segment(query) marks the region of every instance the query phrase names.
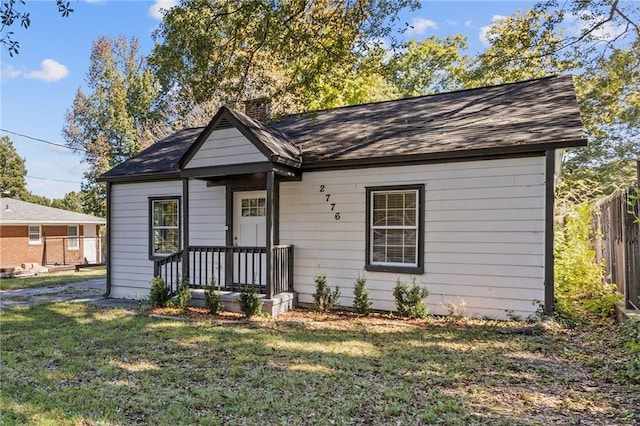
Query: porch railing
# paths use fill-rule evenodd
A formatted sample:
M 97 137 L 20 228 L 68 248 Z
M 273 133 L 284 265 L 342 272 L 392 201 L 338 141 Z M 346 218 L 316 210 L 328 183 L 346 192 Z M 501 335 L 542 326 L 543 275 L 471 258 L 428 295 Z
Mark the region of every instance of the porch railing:
M 182 279 L 187 277 L 191 288 L 203 288 L 211 283 L 225 291 L 240 291 L 248 286 L 256 288 L 257 292 L 265 294 L 269 297 L 282 292 L 293 291 L 293 245 L 280 245 L 274 247 L 272 252 L 273 260 L 273 267 L 271 284 L 269 286 L 267 260 L 267 249 L 263 247 L 213 246 L 189 246 L 188 251 L 188 270 L 183 272 L 183 250 L 160 260 L 154 261 L 154 275 L 162 277 L 172 293 L 176 291 Z

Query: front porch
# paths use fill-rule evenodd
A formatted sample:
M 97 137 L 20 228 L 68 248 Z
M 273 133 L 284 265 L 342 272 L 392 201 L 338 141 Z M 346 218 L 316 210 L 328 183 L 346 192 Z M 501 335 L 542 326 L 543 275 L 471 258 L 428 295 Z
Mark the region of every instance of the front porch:
M 193 296 L 194 304 L 203 304 L 203 291 L 207 286 L 212 285 L 223 293 L 226 310 L 236 311 L 237 297 L 244 288 L 254 288 L 263 299 L 265 312 L 276 315 L 285 311 L 295 304 L 293 285 L 293 245 L 275 245 L 271 251 L 264 247 L 220 246 L 189 246 L 187 250 L 182 250 L 154 262 L 154 276 L 162 277 L 172 294 L 176 294 L 182 279 L 188 280 Z

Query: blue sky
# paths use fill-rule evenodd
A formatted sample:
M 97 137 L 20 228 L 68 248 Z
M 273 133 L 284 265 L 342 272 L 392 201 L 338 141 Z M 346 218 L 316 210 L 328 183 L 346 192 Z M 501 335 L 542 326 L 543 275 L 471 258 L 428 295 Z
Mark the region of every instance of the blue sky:
M 74 10 L 67 19 L 58 14 L 55 2 L 51 1 L 29 1 L 23 8 L 31 13 L 31 25 L 27 30 L 13 28 L 14 38 L 20 42 L 20 53 L 11 58 L 3 48 L 0 55 L 1 65 L 0 98 L 0 129 L 60 144 L 65 144 L 61 134 L 66 111 L 70 108 L 78 88 L 85 88 L 85 77 L 89 67 L 92 42 L 102 35 L 115 37 L 122 34 L 128 39 L 134 36 L 138 39 L 142 54 L 148 54 L 153 46 L 152 34 L 161 21 L 157 8 L 170 6 L 170 1 L 155 1 L 71 0 L 71 6 Z M 433 35 L 442 36 L 458 33 L 467 34 L 471 53 L 483 49 L 482 32 L 497 16 L 510 16 L 518 10 L 527 10 L 534 3 L 526 1 L 424 1 L 420 10 L 405 14 L 403 21 L 412 24 L 414 28 L 407 32 L 407 37 L 419 39 Z M 61 198 L 69 191 L 79 191 L 83 172 L 86 168 L 80 155 L 68 150 L 1 131 L 0 136 L 10 136 L 19 155 L 26 159 L 28 189 L 33 193 L 53 198 Z

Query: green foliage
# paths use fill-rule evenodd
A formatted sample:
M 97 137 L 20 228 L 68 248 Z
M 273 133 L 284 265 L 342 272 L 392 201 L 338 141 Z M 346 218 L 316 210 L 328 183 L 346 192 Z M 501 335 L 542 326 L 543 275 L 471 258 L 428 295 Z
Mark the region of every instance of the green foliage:
M 243 313 L 247 319 L 251 319 L 253 316 L 260 315 L 263 304 L 263 301 L 259 297 L 257 292 L 255 286 L 245 286 L 240 294 L 239 298 L 239 302 L 240 308 Z
M 393 54 L 389 60 L 383 66 L 383 73 L 389 81 L 389 85 L 396 88 L 402 97 L 409 97 L 454 90 L 461 88 L 467 60 L 461 53 L 467 46 L 467 40 L 463 35 L 458 34 L 444 38 L 429 37 L 419 41 L 411 40 L 404 44 L 403 49 Z
M 398 314 L 403 317 L 416 318 L 425 318 L 428 313 L 428 309 L 424 302 L 424 300 L 429 294 L 428 290 L 420 286 L 417 281 L 416 277 L 412 277 L 412 286 L 410 289 L 406 282 L 402 282 L 398 277 L 393 293 Z
M 206 286 L 204 291 L 205 297 L 205 303 L 211 314 L 215 315 L 219 313 L 224 307 L 220 292 L 220 288 L 216 285 L 215 278 L 210 284 Z
M 177 297 L 178 307 L 182 312 L 186 311 L 189 305 L 190 299 L 191 301 L 192 296 L 189 285 L 189 281 L 186 276 L 180 283 L 178 288 Z
M 630 359 L 627 364 L 626 373 L 627 377 L 636 383 L 640 385 L 640 316 L 636 316 L 629 319 L 623 324 L 622 329 L 621 336 Z
M 181 91 L 180 97 L 191 96 L 196 104 L 215 98 L 230 106 L 248 98 L 267 97 L 271 99 L 273 108 L 282 111 L 315 97 L 318 92 L 318 81 L 324 84 L 343 83 L 336 76 L 355 69 L 366 50 L 383 39 L 390 40 L 394 46 L 399 13 L 404 9 L 419 7 L 419 2 L 414 0 L 383 1 L 371 0 L 358 0 L 343 2 L 324 0 L 309 2 L 279 2 L 268 0 L 249 0 L 238 2 L 199 0 L 187 0 L 169 10 L 154 37 L 162 42 L 157 44 L 149 59 L 166 93 L 178 87 Z
M 3 135 L 0 139 L 0 196 L 12 198 L 27 201 L 28 192 L 26 188 L 26 182 L 25 177 L 27 173 L 25 165 L 25 161 L 17 152 L 10 138 Z
M 152 306 L 159 307 L 166 307 L 169 302 L 171 297 L 169 288 L 167 287 L 163 278 L 159 276 L 155 276 L 151 281 L 151 287 L 150 291 L 149 300 Z
M 358 277 L 355 283 L 354 290 L 354 300 L 353 305 L 357 313 L 365 315 L 369 315 L 371 311 L 372 302 L 369 300 L 368 293 L 366 286 L 366 279 L 363 275 Z
M 615 290 L 615 286 L 604 283 L 602 275 L 603 271 L 602 265 L 596 264 L 595 253 L 592 242 L 593 223 L 592 216 L 592 208 L 588 205 L 572 206 L 565 216 L 563 222 L 558 224 L 555 235 L 555 302 L 557 314 L 574 322 L 579 322 L 588 317 L 608 317 L 613 315 L 615 302 L 619 297 Z
M 106 194 L 105 185 L 95 182 L 98 176 L 136 154 L 151 144 L 155 139 L 149 132 L 161 120 L 158 105 L 159 90 L 156 79 L 147 67 L 144 59 L 138 55 L 139 46 L 135 37 L 129 42 L 121 35 L 116 39 L 101 37 L 93 43 L 87 80 L 89 94 L 78 89 L 71 108 L 66 112 L 63 136 L 67 146 L 82 153 L 89 168 L 85 173 L 82 189 L 86 195 L 84 201 L 85 208 L 94 214 L 104 217 L 106 210 Z
M 315 306 L 318 311 L 323 312 L 334 308 L 341 294 L 340 290 L 337 285 L 332 292 L 327 283 L 326 274 L 317 273 L 315 280 L 316 286 L 316 290 L 313 295 Z

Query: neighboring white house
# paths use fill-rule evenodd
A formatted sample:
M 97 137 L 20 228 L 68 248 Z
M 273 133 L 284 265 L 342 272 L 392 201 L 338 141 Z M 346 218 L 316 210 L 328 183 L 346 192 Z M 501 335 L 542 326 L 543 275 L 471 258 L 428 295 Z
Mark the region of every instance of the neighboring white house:
M 329 285 L 341 287 L 340 306 L 352 307 L 354 281 L 364 273 L 373 309 L 394 310 L 393 288 L 397 279 L 410 282 L 413 276 L 431 292 L 426 300 L 432 314 L 456 312 L 499 318 L 515 315 L 528 317 L 541 307 L 549 314 L 553 309 L 553 195 L 562 149 L 585 145 L 571 76 L 555 76 L 530 81 L 294 115 L 267 124 L 223 106 L 206 128 L 184 129 L 154 145 L 100 177 L 108 184 L 108 290 L 112 297 L 147 298 L 154 273 L 165 277 L 173 289 L 184 275 L 195 288 L 216 280 L 224 289 L 237 290 L 245 285 L 255 285 L 269 298 L 294 291 L 300 303 L 312 303 L 316 274 L 325 273 Z

